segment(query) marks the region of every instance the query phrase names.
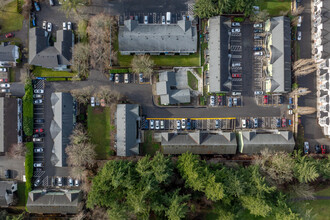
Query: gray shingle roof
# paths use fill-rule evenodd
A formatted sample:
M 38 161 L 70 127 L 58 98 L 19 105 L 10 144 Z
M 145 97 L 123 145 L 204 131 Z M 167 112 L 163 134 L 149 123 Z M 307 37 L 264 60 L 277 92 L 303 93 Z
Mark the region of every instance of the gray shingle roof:
M 281 16 L 279 17 L 274 17 L 270 19 L 271 23 L 271 27 L 270 28 L 272 36 L 272 42 L 271 49 L 272 55 L 271 59 L 272 69 L 272 85 L 271 92 L 291 92 L 291 34 L 290 19 L 287 17 Z M 276 82 L 274 86 L 273 82 Z
M 79 212 L 83 206 L 81 201 L 82 197 L 80 190 L 50 191 L 34 190 L 29 193 L 28 198 L 26 206 L 29 212 L 34 213 L 38 213 L 45 214 L 49 213 L 56 214 L 75 214 Z
M 50 126 L 50 132 L 54 143 L 54 147 L 56 160 L 55 166 L 60 167 L 66 166 L 66 159 L 65 148 L 70 142 L 69 138 L 72 132 L 73 128 L 73 99 L 70 93 L 52 93 L 51 98 L 52 109 L 54 114 L 53 119 Z
M 161 140 L 162 150 L 163 154 L 181 154 L 186 152 L 190 152 L 196 154 L 236 154 L 237 145 L 235 133 L 231 132 L 220 132 L 212 133 L 201 131 L 194 131 L 196 132 L 179 133 L 165 132 L 161 133 L 162 141 Z
M 140 109 L 139 105 L 135 104 L 118 104 L 117 107 L 116 117 L 117 133 L 116 147 L 117 149 L 117 156 L 128 156 L 139 155 L 140 132 L 139 134 L 140 113 Z
M 119 49 L 122 54 L 133 52 L 131 53 L 137 52 L 150 53 L 154 52 L 159 53 L 164 53 L 169 52 L 178 53 L 182 52 L 187 53 L 193 53 L 197 52 L 197 38 L 196 27 L 192 25 L 191 21 L 184 20 L 178 21 L 178 24 L 168 24 L 164 25 L 160 24 L 140 24 L 135 20 L 128 20 L 124 21 L 125 26 L 119 26 Z
M 17 189 L 17 183 L 14 181 L 0 181 L 0 207 L 7 207 L 12 204 L 14 200 L 14 196 L 13 194 L 16 190 Z M 12 187 L 14 186 L 14 189 Z
M 292 152 L 294 148 L 295 144 L 294 138 L 293 137 L 292 132 L 288 131 L 282 131 L 271 133 L 258 133 L 255 131 L 242 131 L 244 132 L 239 132 L 239 139 L 238 137 L 239 145 L 239 152 L 246 154 L 249 154 L 260 153 L 262 149 L 268 148 L 269 150 L 276 151 L 281 151 Z
M 156 95 L 160 95 L 161 103 L 161 104 L 166 105 L 171 104 L 186 103 L 190 103 L 190 90 L 188 89 L 176 89 L 176 84 L 177 86 L 175 72 L 162 72 L 160 73 L 159 74 L 159 82 L 156 83 Z
M 72 31 L 66 30 L 57 30 L 57 40 L 54 44 L 54 46 L 49 46 L 49 34 L 44 30 L 40 28 L 31 28 L 29 31 L 29 64 L 34 65 L 41 66 L 47 68 L 58 68 L 56 67 L 71 65 L 70 61 L 72 57 L 72 51 L 74 44 L 74 36 Z
M 19 50 L 18 46 L 14 45 L 12 45 L 3 43 L 1 44 L 0 45 L 0 61 L 7 62 L 15 62 L 17 61 L 15 60 L 19 58 Z
M 229 46 L 229 36 L 228 34 L 229 28 L 227 24 L 228 18 L 221 16 L 216 16 L 218 17 L 213 17 L 209 19 L 209 41 L 208 45 L 209 55 L 209 92 L 214 93 L 224 91 L 228 91 L 231 86 L 227 83 L 229 74 L 230 74 L 229 69 L 229 60 L 228 55 L 229 49 L 228 44 Z

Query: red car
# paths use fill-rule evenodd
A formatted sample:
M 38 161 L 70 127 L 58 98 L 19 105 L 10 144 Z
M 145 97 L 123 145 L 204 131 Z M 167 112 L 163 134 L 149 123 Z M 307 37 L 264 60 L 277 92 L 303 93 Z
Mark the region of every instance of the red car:
M 4 36 L 7 38 L 11 38 L 15 36 L 11 33 L 9 33 Z
M 282 118 L 282 127 L 286 127 L 286 119 L 284 118 Z
M 241 78 L 241 74 L 232 74 L 232 78 Z
M 268 96 L 266 94 L 264 97 L 264 104 L 268 104 Z
M 0 79 L 0 82 L 8 82 L 8 79 Z
M 35 133 L 39 133 L 44 132 L 44 129 L 40 128 L 39 129 L 35 129 Z
M 321 145 L 321 152 L 322 154 L 326 154 L 326 146 L 325 145 Z

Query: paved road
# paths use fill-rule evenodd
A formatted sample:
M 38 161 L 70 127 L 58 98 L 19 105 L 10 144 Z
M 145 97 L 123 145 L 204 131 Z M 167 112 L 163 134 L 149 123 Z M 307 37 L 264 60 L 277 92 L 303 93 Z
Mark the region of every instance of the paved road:
M 302 13 L 303 19 L 301 28 L 302 34 L 302 39 L 300 42 L 300 57 L 305 59 L 311 58 L 311 47 L 312 43 L 311 36 L 312 36 L 311 29 L 311 0 L 302 0 L 302 4 L 305 8 L 303 14 Z M 326 139 L 322 132 L 322 130 L 318 123 L 316 113 L 310 115 L 302 116 L 301 120 L 304 127 L 305 137 L 313 145 L 317 143 L 322 144 L 330 144 L 329 139 Z M 315 74 L 310 74 L 303 77 L 298 78 L 298 83 L 300 87 L 306 87 L 310 89 L 311 93 L 305 96 L 299 97 L 299 106 L 309 106 L 316 107 L 316 79 Z
M 25 158 L 17 159 L 10 158 L 6 156 L 0 156 L 0 178 L 5 178 L 4 175 L 4 171 L 7 169 L 11 170 L 12 174 L 12 178 L 19 180 L 23 180 L 23 175 L 25 175 L 25 169 L 24 164 Z

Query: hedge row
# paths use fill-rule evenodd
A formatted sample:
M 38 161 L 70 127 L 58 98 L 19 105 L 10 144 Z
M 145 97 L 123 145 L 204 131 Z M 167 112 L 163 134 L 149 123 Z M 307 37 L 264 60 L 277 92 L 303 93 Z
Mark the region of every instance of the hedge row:
M 114 73 L 112 74 L 119 73 L 127 73 L 130 71 L 127 69 L 112 69 L 108 71 L 110 72 L 108 73 Z
M 27 142 L 25 145 L 27 149 L 25 159 L 25 167 L 26 185 L 26 191 L 25 189 L 26 198 L 28 198 L 28 193 L 32 190 L 32 186 L 33 168 L 33 151 L 34 147 L 33 142 Z
M 23 98 L 23 130 L 26 136 L 31 136 L 33 135 L 33 90 L 32 83 L 30 80 L 26 82 L 25 87 L 25 94 Z
M 46 81 L 69 81 L 72 79 L 70 78 L 65 78 L 59 77 L 61 78 L 55 78 L 57 77 L 53 78 L 52 77 L 50 78 L 46 78 Z

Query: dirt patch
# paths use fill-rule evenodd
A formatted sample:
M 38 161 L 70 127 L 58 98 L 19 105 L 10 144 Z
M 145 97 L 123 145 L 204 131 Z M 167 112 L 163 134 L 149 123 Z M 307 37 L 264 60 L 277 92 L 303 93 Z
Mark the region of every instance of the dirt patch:
M 102 107 L 94 107 L 93 109 L 93 113 L 96 114 L 102 114 L 104 110 L 104 108 Z

